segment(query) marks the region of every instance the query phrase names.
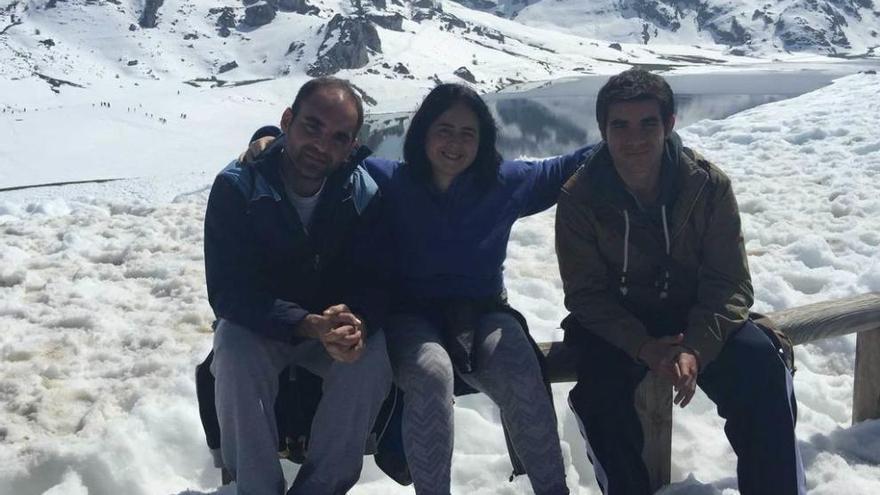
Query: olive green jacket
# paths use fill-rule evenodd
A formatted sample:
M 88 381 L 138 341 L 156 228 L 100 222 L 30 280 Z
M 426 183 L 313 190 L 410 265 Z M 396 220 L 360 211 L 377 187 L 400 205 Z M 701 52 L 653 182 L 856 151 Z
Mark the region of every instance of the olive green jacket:
M 672 134 L 667 140 L 661 179 L 660 203 L 655 208 L 643 209 L 628 191 L 616 172 L 605 144 L 600 144 L 592 155 L 564 186 L 558 204 L 556 219 L 556 247 L 565 295 L 565 305 L 580 325 L 566 331 L 566 342 L 577 346 L 578 332 L 591 331 L 637 360 L 639 350 L 649 337 L 684 333 L 683 345 L 695 351 L 703 368 L 716 358 L 729 334 L 747 320 L 754 299 L 737 205 L 729 178 L 695 151 L 682 147 L 678 135 Z

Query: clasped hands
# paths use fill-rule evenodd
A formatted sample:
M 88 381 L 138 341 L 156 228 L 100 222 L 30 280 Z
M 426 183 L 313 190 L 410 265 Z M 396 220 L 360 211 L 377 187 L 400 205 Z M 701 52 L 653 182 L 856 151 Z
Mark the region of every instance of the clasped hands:
M 695 393 L 699 371 L 699 362 L 693 350 L 681 345 L 684 337 L 683 333 L 676 335 L 650 339 L 639 349 L 638 358 L 648 366 L 650 370 L 670 380 L 673 384 L 676 394 L 674 398 L 674 404 L 684 407 L 690 403 Z
M 320 314 L 308 314 L 296 327 L 297 333 L 302 336 L 319 340 L 322 344 L 331 358 L 337 361 L 348 363 L 356 361 L 364 351 L 365 343 L 364 339 L 365 331 L 363 322 L 344 304 L 340 304 L 329 307 Z

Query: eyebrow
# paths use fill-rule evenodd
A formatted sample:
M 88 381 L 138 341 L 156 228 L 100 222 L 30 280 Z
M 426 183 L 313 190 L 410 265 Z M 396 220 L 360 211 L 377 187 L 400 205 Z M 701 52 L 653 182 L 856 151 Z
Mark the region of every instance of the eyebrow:
M 656 116 L 651 116 L 639 120 L 640 123 L 649 123 L 660 122 L 660 118 Z M 617 118 L 615 119 L 611 119 L 609 123 L 616 125 L 624 124 L 628 124 L 630 121 L 626 119 Z
M 443 122 L 437 124 L 438 127 L 446 129 L 451 129 L 455 127 L 451 124 Z M 464 130 L 476 133 L 477 129 L 474 127 L 468 126 L 466 126 L 461 128 Z
M 304 116 L 303 120 L 309 123 L 316 124 L 322 126 L 324 125 L 323 121 L 313 116 Z

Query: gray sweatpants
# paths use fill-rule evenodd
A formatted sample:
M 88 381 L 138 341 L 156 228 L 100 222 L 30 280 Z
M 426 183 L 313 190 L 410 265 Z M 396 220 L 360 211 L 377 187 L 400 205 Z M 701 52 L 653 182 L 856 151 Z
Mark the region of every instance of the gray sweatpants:
M 360 475 L 367 438 L 390 386 L 391 372 L 383 334 L 379 332 L 369 338 L 364 352 L 358 361 L 348 364 L 332 360 L 318 340 L 311 340 L 294 346 L 266 338 L 227 320 L 221 320 L 214 335 L 212 372 L 215 377 L 215 398 L 221 433 L 222 462 L 235 478 L 237 495 L 280 495 L 284 493 L 285 483 L 277 454 L 278 438 L 274 407 L 278 389 L 278 375 L 287 366 L 293 364 L 303 367 L 323 378 L 323 395 L 313 420 L 308 454 L 288 494 L 330 495 L 343 494 L 356 484 Z
M 484 315 L 479 322 L 475 338 L 477 364 L 475 373 L 460 376 L 472 387 L 487 394 L 500 408 L 503 419 L 508 427 L 514 449 L 522 461 L 535 493 L 541 495 L 568 494 L 555 415 L 543 382 L 537 358 L 518 321 L 510 314 L 499 312 Z M 440 329 L 424 318 L 416 315 L 399 315 L 392 318 L 386 329 L 389 353 L 397 384 L 405 393 L 402 423 L 404 448 L 417 495 L 450 494 L 450 475 L 453 446 L 453 367 L 449 356 L 442 344 Z

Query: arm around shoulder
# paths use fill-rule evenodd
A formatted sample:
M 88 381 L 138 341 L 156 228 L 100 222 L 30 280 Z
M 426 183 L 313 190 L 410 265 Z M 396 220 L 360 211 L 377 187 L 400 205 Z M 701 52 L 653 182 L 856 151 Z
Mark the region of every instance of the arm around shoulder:
M 593 144 L 578 149 L 570 153 L 533 162 L 526 162 L 529 172 L 532 176 L 532 186 L 528 201 L 521 216 L 527 216 L 544 210 L 556 203 L 562 186 L 586 160 L 593 149 Z

